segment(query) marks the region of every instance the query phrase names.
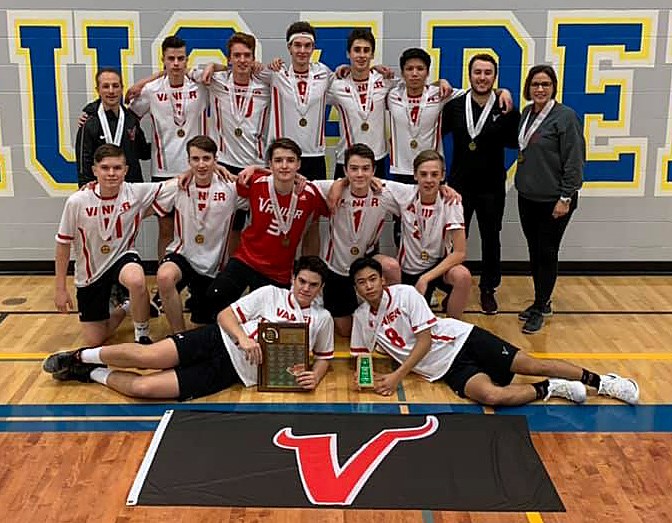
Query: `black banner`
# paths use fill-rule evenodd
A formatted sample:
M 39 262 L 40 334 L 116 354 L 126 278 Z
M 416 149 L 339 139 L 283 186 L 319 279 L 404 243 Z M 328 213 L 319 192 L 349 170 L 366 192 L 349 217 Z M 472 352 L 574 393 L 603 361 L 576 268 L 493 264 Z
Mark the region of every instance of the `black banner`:
M 139 505 L 173 505 L 291 507 L 341 506 L 345 508 L 418 509 L 469 511 L 498 511 L 541 512 L 564 511 L 563 505 L 532 444 L 525 417 L 458 414 L 422 415 L 352 415 L 264 413 L 254 414 L 174 411 L 163 435 L 138 497 Z

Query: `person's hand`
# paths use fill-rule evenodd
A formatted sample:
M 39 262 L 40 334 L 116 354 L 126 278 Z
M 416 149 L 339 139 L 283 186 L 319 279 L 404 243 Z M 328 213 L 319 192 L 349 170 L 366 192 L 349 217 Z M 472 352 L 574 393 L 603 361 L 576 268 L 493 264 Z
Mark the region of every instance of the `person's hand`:
M 67 289 L 56 289 L 55 293 L 54 302 L 57 310 L 62 313 L 66 313 L 75 308 L 71 297 Z
M 254 365 L 259 365 L 262 361 L 262 355 L 261 348 L 259 344 L 256 340 L 252 339 L 246 336 L 241 340 L 239 340 L 239 348 L 245 351 L 245 356 L 248 362 Z
M 416 283 L 415 288 L 420 294 L 424 296 L 426 292 L 428 287 L 428 283 L 425 278 L 421 277 L 420 277 Z
M 268 64 L 269 69 L 270 69 L 274 72 L 279 72 L 282 68 L 284 66 L 284 62 L 282 58 L 276 57 Z
M 126 104 L 130 103 L 141 94 L 142 88 L 143 86 L 140 84 L 135 84 L 127 89 L 124 100 Z
M 500 90 L 499 97 L 499 105 L 502 110 L 502 113 L 505 114 L 511 111 L 514 107 L 513 98 L 510 91 L 504 88 Z
M 249 187 L 249 183 L 253 175 L 258 171 L 263 171 L 270 175 L 271 171 L 265 167 L 261 165 L 251 165 L 244 168 L 238 175 L 237 182 L 245 187 Z
M 462 196 L 456 191 L 451 187 L 445 184 L 442 184 L 439 189 L 442 199 L 446 201 L 449 204 L 462 204 Z
M 298 173 L 297 173 L 295 177 L 294 184 L 294 191 L 296 194 L 300 194 L 304 190 L 306 186 L 308 181 L 306 177 Z
M 439 87 L 440 97 L 443 99 L 449 98 L 451 95 L 453 91 L 453 87 L 451 85 L 448 81 L 444 79 L 440 79 L 439 82 Z
M 372 190 L 372 192 L 376 194 L 380 194 L 382 191 L 385 185 L 384 180 L 381 179 L 375 176 L 371 178 L 371 181 L 370 186 Z
M 83 112 L 78 116 L 77 123 L 78 128 L 83 128 L 90 116 L 87 113 Z
M 336 180 L 331 186 L 326 196 L 326 202 L 330 212 L 334 212 L 334 211 L 338 206 L 341 200 L 343 192 L 348 183 L 348 178 L 341 178 L 343 179 Z
M 336 78 L 341 79 L 348 77 L 350 74 L 351 70 L 350 66 L 346 65 L 341 65 L 336 68 L 336 69 L 334 73 L 336 77 Z
M 253 75 L 257 75 L 263 71 L 264 67 L 265 67 L 263 63 L 256 61 L 254 61 L 251 67 L 251 74 Z
M 202 81 L 204 85 L 210 85 L 215 71 L 215 64 L 213 63 L 209 63 L 205 68 L 202 73 Z
M 374 375 L 374 391 L 379 394 L 385 396 L 389 396 L 396 392 L 400 380 L 395 373 L 389 373 L 391 374 Z
M 390 67 L 383 65 L 374 65 L 371 69 L 375 71 L 376 71 L 382 75 L 384 79 L 389 80 L 394 78 L 394 70 Z
M 569 212 L 570 208 L 570 202 L 565 203 L 561 200 L 558 200 L 554 207 L 552 214 L 553 218 L 556 219 L 560 218 L 564 216 Z
M 215 167 L 216 173 L 222 177 L 226 182 L 236 182 L 238 178 L 235 174 L 234 176 L 225 166 L 218 164 Z
M 185 191 L 186 191 L 188 187 L 192 177 L 192 175 L 190 171 L 185 171 L 177 176 L 177 185 L 180 190 Z
M 316 376 L 313 371 L 304 371 L 296 375 L 296 381 L 299 386 L 304 389 L 309 390 L 314 390 L 318 384 Z

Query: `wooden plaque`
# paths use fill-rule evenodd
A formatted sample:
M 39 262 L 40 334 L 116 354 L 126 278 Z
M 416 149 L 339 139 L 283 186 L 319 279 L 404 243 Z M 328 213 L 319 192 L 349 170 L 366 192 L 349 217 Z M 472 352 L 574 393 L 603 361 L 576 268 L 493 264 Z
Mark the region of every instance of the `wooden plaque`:
M 296 323 L 260 322 L 258 326 L 258 339 L 262 352 L 262 363 L 258 369 L 258 390 L 264 392 L 307 392 L 296 383 L 296 374 L 309 369 L 309 336 L 307 323 Z

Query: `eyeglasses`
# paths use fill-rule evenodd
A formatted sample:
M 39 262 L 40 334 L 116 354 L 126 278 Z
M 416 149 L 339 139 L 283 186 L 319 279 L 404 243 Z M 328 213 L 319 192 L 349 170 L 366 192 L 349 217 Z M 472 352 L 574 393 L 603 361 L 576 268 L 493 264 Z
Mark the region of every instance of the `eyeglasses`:
M 548 81 L 542 81 L 540 82 L 531 82 L 530 87 L 533 89 L 537 89 L 535 88 L 541 87 L 545 89 L 552 87 L 552 82 Z

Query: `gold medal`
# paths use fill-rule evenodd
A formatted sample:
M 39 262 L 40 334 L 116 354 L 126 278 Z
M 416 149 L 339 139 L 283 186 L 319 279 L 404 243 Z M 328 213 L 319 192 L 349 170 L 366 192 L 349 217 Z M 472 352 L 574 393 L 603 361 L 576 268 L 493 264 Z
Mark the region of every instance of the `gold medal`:
M 361 127 L 361 130 L 365 132 L 369 130 L 369 126 L 368 122 L 363 122 L 360 127 Z
M 100 247 L 100 251 L 101 253 L 106 255 L 110 253 L 111 251 L 110 245 L 104 244 Z
M 424 261 L 428 261 L 429 259 L 429 254 L 427 251 L 423 250 L 421 252 L 421 259 Z
M 242 128 L 238 127 L 237 127 L 234 132 L 235 136 L 237 137 L 241 137 L 243 135 L 243 131 Z
M 522 151 L 519 151 L 518 155 L 518 159 L 517 160 L 519 164 L 524 162 L 525 160 L 524 156 Z
M 289 247 L 290 243 L 290 240 L 288 236 L 283 236 L 281 243 L 283 247 Z
M 307 119 L 303 117 L 299 120 L 299 125 L 302 127 L 306 127 L 308 123 Z
M 418 143 L 417 140 L 413 139 L 410 142 L 410 146 L 412 149 L 416 149 L 418 147 Z
M 185 133 L 184 129 L 180 128 L 179 128 L 176 133 L 178 137 L 182 138 L 184 137 L 186 133 Z
M 198 244 L 203 244 L 205 240 L 205 238 L 203 234 L 197 234 L 195 237 L 195 242 Z
M 355 256 L 359 255 L 359 249 L 357 246 L 353 246 L 350 250 L 351 255 Z
M 473 152 L 474 151 L 476 151 L 477 147 L 475 141 L 471 141 L 468 145 L 469 150 Z

